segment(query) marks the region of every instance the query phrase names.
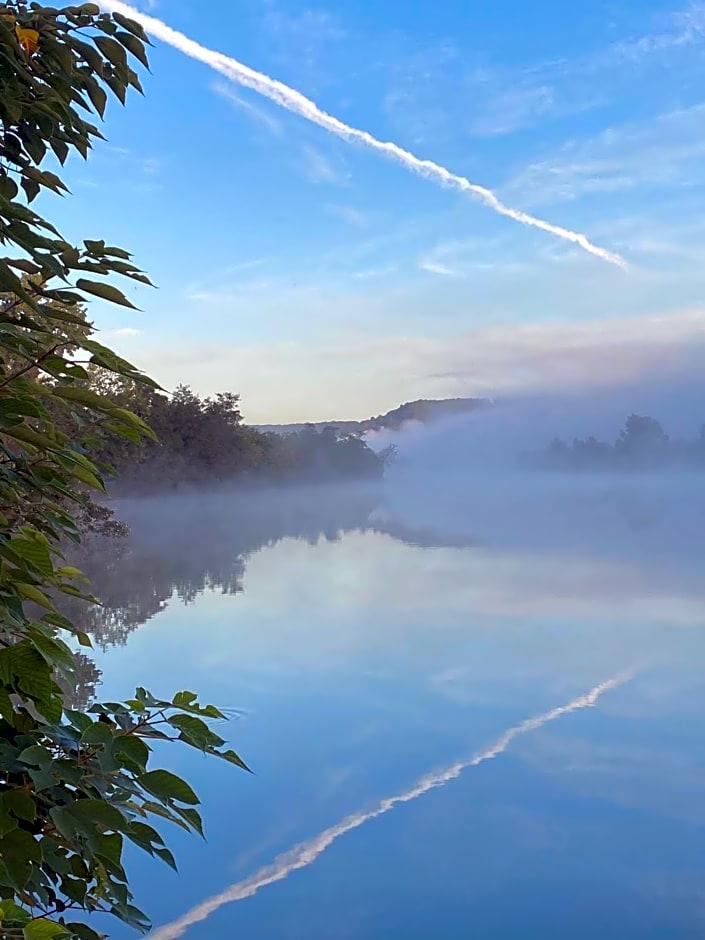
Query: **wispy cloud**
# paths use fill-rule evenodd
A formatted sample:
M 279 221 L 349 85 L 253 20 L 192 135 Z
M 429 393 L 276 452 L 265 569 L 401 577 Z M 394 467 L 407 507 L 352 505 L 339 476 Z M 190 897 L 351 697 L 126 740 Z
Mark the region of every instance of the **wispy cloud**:
M 141 334 L 142 331 L 136 328 L 130 327 L 124 327 L 108 331 L 102 335 L 118 338 L 133 338 Z
M 258 258 L 252 259 L 230 265 L 224 270 L 224 274 L 231 274 L 259 267 L 266 264 L 268 260 L 267 258 Z
M 208 289 L 192 289 L 187 292 L 187 299 L 194 302 L 220 305 L 238 302 L 245 296 L 249 294 L 266 293 L 276 285 L 272 279 L 252 279 L 238 283 L 225 285 L 221 287 L 215 287 Z
M 491 136 L 510 133 L 518 129 L 535 123 L 547 115 L 554 113 L 556 106 L 554 89 L 550 85 L 539 84 L 532 87 L 516 87 L 500 92 L 493 98 L 489 107 L 472 122 L 471 129 L 474 134 Z
M 398 268 L 393 265 L 383 267 L 363 269 L 354 273 L 353 277 L 358 280 L 366 280 L 384 277 L 397 272 Z
M 524 225 L 536 228 L 577 245 L 587 252 L 609 263 L 626 267 L 624 259 L 605 248 L 593 244 L 586 235 L 554 224 L 512 207 L 501 201 L 492 190 L 453 173 L 443 166 L 430 160 L 420 158 L 396 144 L 380 140 L 368 132 L 352 126 L 325 112 L 300 92 L 253 69 L 233 58 L 204 47 L 156 18 L 145 15 L 119 0 L 104 0 L 104 8 L 131 16 L 153 35 L 192 58 L 202 62 L 237 83 L 254 90 L 292 112 L 321 127 L 331 134 L 349 142 L 356 142 L 399 163 L 411 172 L 430 179 L 443 186 L 453 188 L 477 198 L 487 207 L 496 213 Z
M 629 39 L 616 42 L 610 45 L 604 53 L 593 57 L 595 65 L 603 65 L 614 61 L 631 63 L 663 53 L 700 43 L 705 39 L 705 4 L 701 2 L 692 2 L 685 8 L 671 12 L 662 28 Z
M 279 341 L 242 342 L 236 336 L 218 343 L 154 345 L 141 350 L 144 369 L 169 388 L 184 380 L 208 395 L 223 389 L 237 375 L 242 388 L 246 388 L 258 421 L 344 418 L 377 413 L 404 400 L 429 397 L 565 394 L 582 390 L 597 394 L 616 394 L 622 389 L 649 387 L 654 391 L 687 386 L 692 400 L 705 386 L 705 308 L 692 308 L 663 315 L 597 319 L 575 322 L 514 323 L 434 335 L 408 335 L 405 317 L 399 325 L 399 332 L 382 336 L 354 331 L 316 339 L 295 337 L 291 332 Z M 325 323 L 338 294 L 306 294 L 305 287 L 296 289 L 296 303 L 289 293 L 270 288 L 262 299 L 279 316 L 282 310 L 305 309 Z M 382 322 L 388 307 L 374 290 L 366 306 L 374 323 Z M 253 296 L 239 292 L 219 299 L 234 309 L 245 308 Z M 352 317 L 360 301 L 347 294 Z M 315 400 L 315 390 L 326 387 L 326 395 Z M 214 295 L 203 295 L 204 302 L 215 303 Z M 466 317 L 471 300 L 461 309 Z
M 637 122 L 614 126 L 589 139 L 572 141 L 564 145 L 552 156 L 531 165 L 519 173 L 502 188 L 508 199 L 513 196 L 527 198 L 533 206 L 577 199 L 584 195 L 613 193 L 642 186 L 683 188 L 689 185 L 705 185 L 702 163 L 705 153 L 705 103 L 691 107 L 665 113 Z
M 318 148 L 310 144 L 305 144 L 300 147 L 301 159 L 301 165 L 305 176 L 310 182 L 318 184 L 346 185 L 349 180 L 349 175 Z
M 462 240 L 450 240 L 441 242 L 423 256 L 419 262 L 419 269 L 432 274 L 462 278 L 489 271 L 494 272 L 500 270 L 506 273 L 526 270 L 529 266 L 527 262 L 514 260 L 514 253 L 509 253 L 497 238 L 471 238 Z
M 435 376 L 487 393 L 554 391 L 618 386 L 651 373 L 655 382 L 669 376 L 678 377 L 691 356 L 696 368 L 705 355 L 705 310 L 692 310 L 672 315 L 575 323 L 518 325 L 476 331 L 454 339 L 453 344 L 438 340 L 435 350 L 427 349 L 427 363 L 432 370 L 434 361 L 454 362 L 452 366 L 438 371 Z
M 281 136 L 283 129 L 282 123 L 265 109 L 258 106 L 238 94 L 231 85 L 220 82 L 213 86 L 214 91 L 259 124 L 263 126 L 274 135 Z
M 670 75 L 690 75 L 696 88 L 704 75 L 702 48 L 705 44 L 705 3 L 701 2 L 651 17 L 647 8 L 640 12 L 639 23 L 626 38 L 601 44 L 572 57 L 533 62 L 529 59 L 505 67 L 478 65 L 471 50 L 462 51 L 447 44 L 430 43 L 412 54 L 393 67 L 385 103 L 386 110 L 406 135 L 418 144 L 440 139 L 447 143 L 470 143 L 473 137 L 495 137 L 574 117 L 584 112 L 595 111 L 634 93 L 658 107 L 669 101 Z M 645 95 L 643 83 L 653 77 L 653 84 Z
M 421 260 L 419 267 L 426 272 L 442 276 L 457 276 L 457 272 L 447 265 L 441 262 L 432 260 Z
M 335 204 L 329 204 L 326 208 L 330 213 L 355 226 L 363 226 L 367 224 L 368 220 L 367 214 L 351 206 Z
M 501 756 L 515 740 L 579 710 L 595 706 L 603 694 L 622 685 L 633 677 L 630 672 L 614 677 L 596 686 L 587 693 L 566 704 L 524 721 L 508 729 L 487 749 L 467 759 L 458 761 L 439 771 L 424 776 L 407 790 L 382 800 L 370 810 L 352 815 L 291 850 L 243 881 L 238 882 L 193 908 L 180 918 L 154 931 L 152 940 L 177 940 L 192 926 L 202 922 L 222 907 L 254 896 L 261 890 L 286 879 L 293 873 L 311 865 L 332 845 L 343 836 L 392 811 L 398 806 L 410 803 L 430 792 L 440 788 L 457 779 L 468 769 Z
M 347 32 L 333 14 L 326 10 L 306 8 L 296 14 L 283 10 L 272 3 L 270 3 L 264 19 L 265 28 L 271 33 L 285 39 L 288 43 L 295 39 L 299 39 L 309 44 L 316 43 L 324 40 L 341 41 L 346 38 Z

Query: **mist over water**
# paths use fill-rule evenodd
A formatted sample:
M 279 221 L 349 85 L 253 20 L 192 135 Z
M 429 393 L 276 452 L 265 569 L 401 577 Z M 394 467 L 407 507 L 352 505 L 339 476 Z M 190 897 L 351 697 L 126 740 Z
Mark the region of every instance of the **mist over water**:
M 705 384 L 680 373 L 669 377 L 656 374 L 653 379 L 579 391 L 569 388 L 549 393 L 501 398 L 469 415 L 449 418 L 430 426 L 411 424 L 396 433 L 378 433 L 370 438 L 372 448 L 394 445 L 398 454 L 387 474 L 387 512 L 458 537 L 465 533 L 488 545 L 560 550 L 565 549 L 628 555 L 688 566 L 702 553 L 705 515 L 705 466 L 683 460 L 678 452 L 667 465 L 636 460 L 626 465 L 613 461 L 571 472 L 538 461 L 556 438 L 570 446 L 575 439 L 593 439 L 613 445 L 631 414 L 655 418 L 669 436 L 673 451 L 698 438 L 705 421 Z
M 208 845 L 176 844 L 184 863 L 178 883 L 136 857 L 158 937 L 225 938 L 241 933 L 266 938 L 380 938 L 488 936 L 647 938 L 696 936 L 702 925 L 705 764 L 705 581 L 705 476 L 691 467 L 574 472 L 531 467 L 517 457 L 546 447 L 554 437 L 615 439 L 629 414 L 651 415 L 674 439 L 697 437 L 704 413 L 696 396 L 678 399 L 675 387 L 651 402 L 639 389 L 592 396 L 545 395 L 500 402 L 466 417 L 374 436 L 374 447 L 395 443 L 399 456 L 380 483 L 181 493 L 170 497 L 120 500 L 114 504 L 133 532 L 108 565 L 96 556 L 97 592 L 108 606 L 87 628 L 103 648 L 97 663 L 105 672 L 100 697 L 117 697 L 135 677 L 160 692 L 196 686 L 205 698 L 240 715 L 224 731 L 257 772 L 246 780 L 182 755 L 180 769 L 203 795 Z

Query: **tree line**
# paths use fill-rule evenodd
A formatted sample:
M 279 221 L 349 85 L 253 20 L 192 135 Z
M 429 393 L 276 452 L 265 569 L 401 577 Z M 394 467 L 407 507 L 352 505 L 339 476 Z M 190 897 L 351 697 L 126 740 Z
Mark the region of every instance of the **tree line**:
M 654 417 L 632 414 L 626 419 L 625 424 L 613 442 L 603 442 L 592 436 L 583 439 L 575 438 L 570 444 L 556 437 L 547 448 L 540 452 L 529 456 L 529 462 L 539 466 L 567 470 L 589 471 L 593 470 L 626 471 L 677 468 L 705 469 L 705 425 L 695 439 L 682 439 L 672 438 Z
M 261 431 L 245 423 L 240 408 L 240 396 L 231 392 L 224 392 L 211 397 L 201 397 L 187 386 L 181 385 L 171 395 L 118 376 L 103 375 L 91 376 L 89 386 L 140 417 L 154 432 L 154 439 L 143 437 L 132 441 L 103 430 L 96 445 L 96 457 L 107 464 L 114 475 L 112 490 L 120 494 L 155 493 L 190 486 L 210 486 L 229 483 L 276 483 L 380 478 L 391 455 L 389 450 L 378 454 L 370 448 L 360 436 L 339 431 L 335 426 L 320 428 L 310 425 L 285 435 Z

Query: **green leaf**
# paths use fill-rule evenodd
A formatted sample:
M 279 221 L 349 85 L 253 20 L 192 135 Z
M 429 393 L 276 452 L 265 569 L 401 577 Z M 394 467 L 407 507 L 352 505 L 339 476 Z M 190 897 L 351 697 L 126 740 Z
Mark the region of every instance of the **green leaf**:
M 177 808 L 177 811 L 190 826 L 202 837 L 204 836 L 203 823 L 200 815 L 197 810 L 187 807 Z
M 75 667 L 75 658 L 70 648 L 60 640 L 47 634 L 41 624 L 34 624 L 27 629 L 28 637 L 39 651 L 50 666 L 64 669 L 70 671 Z
M 189 825 L 185 822 L 183 822 L 167 808 L 160 804 L 149 802 L 144 802 L 141 808 L 143 811 L 160 817 L 169 820 L 187 831 L 191 831 Z M 181 809 L 177 807 L 174 811 L 181 815 L 186 812 L 192 812 L 197 814 L 195 810 L 189 810 Z
M 104 36 L 99 36 L 94 39 L 95 44 L 103 55 L 114 65 L 118 67 L 127 68 L 127 59 L 125 49 L 114 39 Z
M 88 293 L 110 302 L 133 309 L 137 310 L 138 308 L 128 300 L 120 290 L 109 284 L 80 278 L 76 283 L 76 288 L 86 293 Z
M 67 923 L 67 928 L 81 940 L 104 940 L 104 935 L 98 933 L 84 923 Z
M 99 411 L 111 411 L 114 407 L 110 399 L 88 389 L 76 386 L 61 386 L 53 390 L 54 394 L 61 399 L 82 404 Z
M 94 721 L 82 732 L 81 739 L 82 744 L 93 745 L 99 744 L 112 746 L 114 737 L 113 733 L 110 728 L 106 723 L 99 721 Z
M 217 756 L 226 761 L 250 773 L 252 773 L 251 769 L 247 765 L 234 750 L 228 750 L 224 752 L 218 752 Z
M 41 862 L 41 852 L 39 844 L 30 834 L 21 829 L 15 829 L 0 839 L 0 858 L 4 863 L 15 887 L 19 890 L 23 890 L 32 875 L 31 862 Z
M 36 586 L 19 582 L 15 582 L 15 587 L 20 596 L 27 600 L 31 601 L 48 610 L 52 611 L 55 609 L 54 606 L 47 596 L 40 590 Z
M 62 940 L 62 938 L 69 938 L 71 935 L 67 929 L 58 923 L 44 919 L 38 919 L 32 921 L 24 927 L 23 932 L 24 940 Z
M 10 899 L 0 902 L 0 922 L 4 924 L 13 923 L 24 925 L 31 919 L 31 915 L 25 910 Z
M 190 786 L 180 778 L 168 771 L 160 769 L 143 774 L 138 778 L 138 782 L 144 789 L 163 800 L 172 800 L 191 805 L 198 805 L 200 801 Z
M 174 871 L 179 871 L 173 855 L 169 849 L 165 847 L 155 847 L 153 849 L 154 855 L 160 858 L 168 864 Z
M 107 104 L 107 94 L 97 81 L 89 81 L 86 85 L 86 91 L 97 113 L 103 118 L 105 111 Z
M 33 565 L 42 574 L 50 576 L 53 572 L 53 566 L 48 546 L 45 540 L 38 538 L 29 539 L 25 538 L 16 538 L 10 540 L 6 543 L 6 547 L 10 548 L 16 554 Z
M 144 45 L 133 33 L 129 32 L 117 31 L 114 38 L 119 41 L 124 47 L 148 69 L 149 64 Z
M 139 39 L 146 43 L 150 42 L 143 28 L 140 24 L 117 12 L 113 12 L 113 19 L 122 27 L 135 35 Z
M 137 773 L 144 773 L 149 759 L 150 751 L 148 747 L 140 738 L 133 734 L 123 734 L 115 736 L 114 745 L 114 752 L 117 759 L 120 760 L 121 756 L 128 759 L 132 770 Z
M 186 742 L 203 750 L 210 746 L 218 747 L 224 744 L 224 739 L 215 734 L 201 719 L 191 715 L 178 714 L 168 719 L 169 724 L 181 732 L 181 736 Z
M 52 763 L 52 756 L 48 749 L 40 745 L 34 745 L 24 749 L 19 755 L 18 760 L 30 766 L 47 767 Z
M 55 807 L 50 810 L 50 814 L 58 830 L 68 838 L 73 838 L 73 834 L 77 831 L 85 832 L 92 831 L 95 826 L 99 826 L 104 829 L 120 832 L 126 827 L 127 821 L 121 812 L 114 806 L 102 800 L 80 799 L 64 807 Z

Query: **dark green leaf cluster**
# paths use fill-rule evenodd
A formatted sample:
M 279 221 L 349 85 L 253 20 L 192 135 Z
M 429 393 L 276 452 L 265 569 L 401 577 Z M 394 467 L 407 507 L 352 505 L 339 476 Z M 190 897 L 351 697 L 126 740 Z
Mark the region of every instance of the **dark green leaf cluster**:
M 141 930 L 150 926 L 144 914 L 134 907 L 122 861 L 123 848 L 126 840 L 175 868 L 173 856 L 150 821 L 163 819 L 202 835 L 202 821 L 196 807 L 199 799 L 188 784 L 167 770 L 149 768 L 152 741 L 179 741 L 247 770 L 245 763 L 208 724 L 226 717 L 213 706 L 200 706 L 194 693 L 181 691 L 170 701 L 158 700 L 141 687 L 129 702 L 93 705 L 87 713 L 65 709 L 54 724 L 4 709 L 0 724 L 0 896 L 15 904 L 21 898 L 21 909 L 11 907 L 12 918 L 54 918 L 67 930 L 50 936 L 97 936 L 69 920 L 69 911 L 109 912 Z M 5 688 L 11 676 L 38 707 L 48 701 L 50 677 L 44 665 L 32 657 L 30 647 L 19 644 L 20 658 L 9 662 L 5 654 L 0 669 Z M 28 684 L 43 691 L 26 692 Z
M 62 165 L 72 151 L 86 158 L 94 140 L 102 136 L 99 128 L 87 118 L 104 115 L 108 91 L 124 102 L 129 86 L 141 91 L 138 75 L 129 64 L 132 57 L 146 65 L 145 44 L 148 40 L 139 26 L 118 15 L 101 14 L 96 3 L 58 9 L 34 3 L 6 2 L 0 6 L 0 243 L 20 249 L 23 255 L 0 259 L 0 289 L 13 292 L 17 298 L 36 308 L 37 295 L 46 301 L 45 314 L 73 323 L 71 311 L 66 309 L 88 294 L 130 307 L 134 306 L 115 285 L 93 277 L 115 274 L 148 284 L 148 278 L 131 262 L 129 253 L 99 240 L 86 240 L 79 248 L 65 241 L 53 225 L 28 207 L 43 188 L 61 194 L 69 190 L 57 174 L 40 167 L 49 153 Z M 22 272 L 36 278 L 35 289 L 29 293 L 21 281 Z M 74 289 L 50 286 L 49 282 L 56 277 Z
M 0 258 L 0 940 L 95 939 L 99 934 L 80 920 L 77 912 L 107 911 L 138 927 L 148 927 L 145 916 L 133 906 L 121 855 L 126 839 L 172 865 L 173 858 L 149 820 L 154 815 L 200 833 L 197 798 L 188 785 L 165 770 L 149 768 L 150 740 L 176 740 L 244 768 L 242 761 L 207 724 L 221 715 L 214 707 L 200 708 L 193 693 L 182 693 L 170 702 L 157 700 L 142 689 L 126 705 L 111 703 L 82 711 L 68 709 L 63 693 L 77 686 L 77 672 L 87 661 L 75 652 L 76 645 L 90 646 L 90 639 L 59 610 L 59 598 L 96 604 L 82 572 L 66 562 L 65 545 L 80 540 L 81 529 L 106 525 L 106 518 L 88 494 L 104 491 L 105 463 L 95 459 L 96 446 L 106 434 L 136 445 L 155 436 L 144 420 L 89 384 L 90 376 L 109 374 L 151 390 L 157 386 L 137 368 L 95 340 L 83 303 L 89 296 L 125 306 L 134 305 L 112 281 L 117 277 L 150 284 L 128 253 L 101 240 L 86 240 L 76 247 L 28 206 L 43 188 L 61 194 L 68 190 L 58 175 L 45 168 L 47 159 L 57 170 L 73 150 L 86 158 L 93 140 L 102 135 L 89 118 L 103 115 L 109 92 L 123 103 L 129 86 L 141 90 L 132 60 L 146 64 L 145 36 L 140 27 L 121 16 L 104 14 L 92 3 L 58 9 L 37 3 L 0 2 L 0 242 L 8 256 Z

